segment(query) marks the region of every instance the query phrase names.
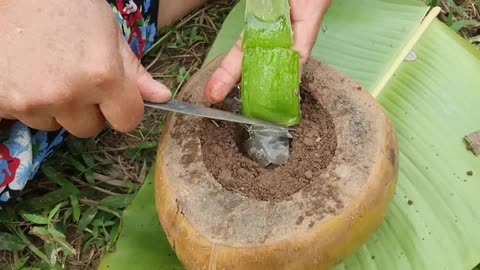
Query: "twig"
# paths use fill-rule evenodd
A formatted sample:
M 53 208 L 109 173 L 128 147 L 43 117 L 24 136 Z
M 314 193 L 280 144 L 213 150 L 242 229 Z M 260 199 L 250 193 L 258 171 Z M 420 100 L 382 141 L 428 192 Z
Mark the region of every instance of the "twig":
M 24 242 L 33 254 L 49 265 L 51 265 L 50 262 L 49 258 L 47 257 L 45 253 L 44 253 L 33 244 L 24 233 L 20 228 L 13 228 L 12 226 L 8 226 L 10 230 L 15 232 L 20 239 Z
M 79 201 L 84 204 L 92 206 L 98 206 L 99 204 L 98 202 L 88 199 L 84 198 L 80 198 Z
M 143 163 L 142 167 L 140 171 L 140 174 L 139 174 L 137 182 L 140 182 L 138 183 L 143 184 L 145 180 L 147 168 L 147 164 L 145 159 L 143 162 Z
M 101 174 L 95 173 L 94 172 L 94 176 L 96 180 L 110 185 L 120 187 L 127 188 L 128 186 L 124 181 L 112 178 Z
M 158 61 L 163 52 L 164 48 L 165 47 L 162 47 L 155 58 L 154 59 L 146 68 L 147 71 L 149 71 L 152 66 Z
M 176 88 L 173 94 L 173 95 L 172 99 L 176 99 L 175 98 L 178 93 L 178 92 L 181 88 L 186 79 L 186 76 L 184 76 L 179 84 Z M 196 63 L 190 67 L 188 71 L 187 70 L 187 74 L 191 74 L 190 73 L 194 67 L 195 68 L 198 64 L 198 62 Z
M 83 186 L 86 186 L 91 188 L 109 195 L 121 195 L 121 194 L 110 191 L 93 185 L 87 183 L 75 177 L 71 177 L 72 180 L 78 183 Z

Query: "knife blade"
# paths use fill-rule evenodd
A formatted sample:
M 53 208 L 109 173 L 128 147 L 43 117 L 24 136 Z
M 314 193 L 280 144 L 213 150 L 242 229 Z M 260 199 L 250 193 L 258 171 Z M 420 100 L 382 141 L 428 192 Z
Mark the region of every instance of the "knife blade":
M 260 126 L 274 128 L 284 129 L 288 128 L 285 126 L 269 122 L 257 119 L 248 118 L 241 115 L 226 111 L 224 111 L 197 105 L 179 101 L 170 101 L 165 103 L 158 103 L 144 102 L 145 106 L 148 107 L 162 110 L 176 113 L 180 113 L 190 115 L 207 118 L 226 121 L 234 122 L 244 124 Z

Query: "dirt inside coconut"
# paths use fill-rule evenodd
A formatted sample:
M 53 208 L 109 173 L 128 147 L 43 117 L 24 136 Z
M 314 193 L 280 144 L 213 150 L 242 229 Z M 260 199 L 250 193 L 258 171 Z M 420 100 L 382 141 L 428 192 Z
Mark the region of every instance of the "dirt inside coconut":
M 317 209 L 326 212 L 335 211 L 335 208 L 329 209 L 321 206 L 325 200 L 336 202 L 336 208 L 342 208 L 338 193 L 338 188 L 330 183 L 326 183 L 318 176 L 327 168 L 335 154 L 337 144 L 335 128 L 332 118 L 306 87 L 302 86 L 301 94 L 302 98 L 302 121 L 300 125 L 294 127 L 290 133 L 293 137 L 290 146 L 290 159 L 286 165 L 278 166 L 271 165 L 265 168 L 245 156 L 241 148 L 241 143 L 247 139 L 248 134 L 242 126 L 233 123 L 205 121 L 200 133 L 204 163 L 209 171 L 220 184 L 227 190 L 239 193 L 245 196 L 265 201 L 280 201 L 287 200 L 294 194 L 302 189 L 314 189 L 318 199 Z

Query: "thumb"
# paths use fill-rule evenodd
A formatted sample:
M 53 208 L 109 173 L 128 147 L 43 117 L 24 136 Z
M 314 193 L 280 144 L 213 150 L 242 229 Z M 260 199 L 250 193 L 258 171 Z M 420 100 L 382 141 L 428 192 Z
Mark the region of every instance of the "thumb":
M 122 57 L 124 60 L 124 65 L 126 76 L 129 76 L 136 84 L 138 90 L 144 101 L 147 101 L 157 103 L 161 103 L 166 102 L 171 99 L 172 95 L 171 91 L 163 84 L 152 77 L 142 65 L 141 62 L 133 52 L 128 44 L 122 36 L 120 43 Z
M 205 96 L 209 102 L 214 103 L 221 103 L 238 82 L 241 78 L 243 53 L 241 47 L 241 38 L 236 44 L 229 52 L 222 62 L 220 67 L 215 71 L 209 80 L 206 86 L 205 91 Z
M 136 79 L 138 89 L 144 101 L 159 103 L 167 102 L 171 99 L 172 95 L 171 91 L 162 83 L 153 79 L 153 78 L 139 62 L 137 69 L 136 76 L 137 74 L 137 81 Z

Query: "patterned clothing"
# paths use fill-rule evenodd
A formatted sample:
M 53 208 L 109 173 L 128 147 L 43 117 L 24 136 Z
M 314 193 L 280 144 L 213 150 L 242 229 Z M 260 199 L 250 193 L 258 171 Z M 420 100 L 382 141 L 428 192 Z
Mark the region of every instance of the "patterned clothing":
M 58 147 L 62 145 L 68 135 L 64 129 L 56 132 L 49 132 L 34 130 L 17 121 L 1 120 L 0 125 L 0 203 L 4 203 L 8 201 L 14 193 L 21 191 L 25 186 L 36 174 L 43 163 Z M 126 39 L 132 50 L 137 56 L 140 59 L 145 51 L 149 49 L 154 43 L 157 31 L 156 27 L 158 12 L 158 0 L 107 0 L 111 6 Z

